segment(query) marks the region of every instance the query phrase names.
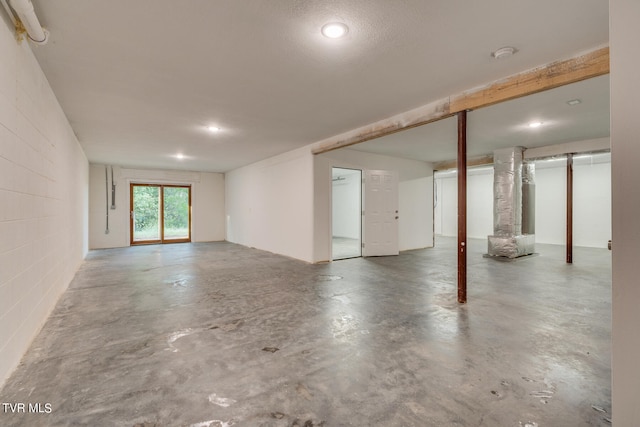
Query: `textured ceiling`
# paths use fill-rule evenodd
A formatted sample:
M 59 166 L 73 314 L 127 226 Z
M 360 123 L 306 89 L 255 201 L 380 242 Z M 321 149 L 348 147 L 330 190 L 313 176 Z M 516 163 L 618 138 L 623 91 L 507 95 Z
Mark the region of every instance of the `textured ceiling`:
M 444 97 L 531 68 L 605 45 L 608 41 L 608 2 L 601 0 L 540 0 L 506 1 L 350 0 L 346 1 L 254 0 L 235 1 L 221 0 L 135 0 L 33 0 L 37 14 L 51 33 L 49 44 L 32 48 L 91 162 L 136 167 L 180 169 L 222 172 L 339 134 Z M 338 19 L 351 27 L 346 39 L 330 40 L 320 35 L 320 26 Z M 489 52 L 506 45 L 517 47 L 518 54 L 507 60 L 495 61 Z M 222 129 L 214 136 L 204 129 L 211 123 Z M 183 161 L 173 157 L 181 152 Z

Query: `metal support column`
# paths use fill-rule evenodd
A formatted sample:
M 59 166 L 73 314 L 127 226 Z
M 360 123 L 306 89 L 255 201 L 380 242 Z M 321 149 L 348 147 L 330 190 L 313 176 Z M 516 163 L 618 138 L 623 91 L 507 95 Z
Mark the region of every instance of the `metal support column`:
M 573 154 L 567 154 L 566 189 L 566 194 L 567 198 L 566 203 L 566 263 L 572 264 L 573 236 Z
M 458 302 L 463 304 L 467 302 L 467 203 L 467 151 L 466 147 L 467 119 L 467 111 L 462 111 L 457 113 L 458 123 L 458 140 L 457 171 L 458 183 L 457 187 L 458 193 L 458 283 Z

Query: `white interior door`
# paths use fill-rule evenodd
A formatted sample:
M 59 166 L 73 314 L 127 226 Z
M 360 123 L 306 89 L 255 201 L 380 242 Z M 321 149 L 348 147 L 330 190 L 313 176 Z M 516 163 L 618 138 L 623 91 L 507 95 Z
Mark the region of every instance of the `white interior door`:
M 363 217 L 363 256 L 375 256 L 398 255 L 399 251 L 398 238 L 398 173 L 394 171 L 368 170 L 364 172 L 365 178 L 363 197 L 364 212 Z

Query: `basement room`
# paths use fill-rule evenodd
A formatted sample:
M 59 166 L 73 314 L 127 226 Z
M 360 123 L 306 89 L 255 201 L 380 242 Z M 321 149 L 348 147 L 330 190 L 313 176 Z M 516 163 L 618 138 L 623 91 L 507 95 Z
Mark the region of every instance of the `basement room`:
M 636 426 L 640 415 L 639 333 L 640 194 L 635 187 L 640 178 L 640 122 L 634 117 L 640 89 L 637 83 L 640 2 L 589 0 L 506 2 L 359 1 L 155 1 L 0 0 L 0 359 L 0 426 L 112 425 L 137 427 L 318 426 Z

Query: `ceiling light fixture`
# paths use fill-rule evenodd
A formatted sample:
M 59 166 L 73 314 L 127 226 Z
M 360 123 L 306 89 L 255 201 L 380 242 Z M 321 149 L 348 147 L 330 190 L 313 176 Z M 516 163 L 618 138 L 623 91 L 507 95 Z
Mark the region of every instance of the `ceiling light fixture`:
M 184 155 L 181 153 L 177 153 L 175 157 L 180 160 L 184 159 Z
M 336 22 L 326 24 L 321 28 L 321 32 L 325 37 L 335 39 L 340 38 L 344 36 L 348 33 L 348 29 L 347 24 Z
M 508 46 L 506 47 L 502 47 L 491 53 L 491 56 L 496 59 L 505 59 L 510 57 L 514 55 L 517 51 L 514 47 L 510 47 Z
M 541 126 L 542 126 L 543 122 L 537 121 L 535 122 L 531 122 L 528 124 L 529 128 L 537 128 Z
M 579 99 L 574 99 L 567 101 L 567 104 L 571 106 L 574 106 L 582 103 L 583 102 Z
M 207 130 L 208 130 L 213 133 L 219 132 L 221 129 L 219 127 L 213 126 L 207 126 Z

